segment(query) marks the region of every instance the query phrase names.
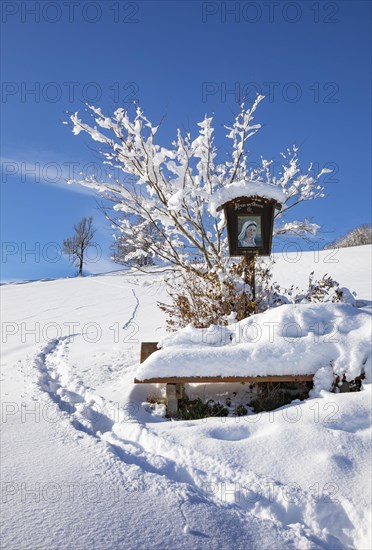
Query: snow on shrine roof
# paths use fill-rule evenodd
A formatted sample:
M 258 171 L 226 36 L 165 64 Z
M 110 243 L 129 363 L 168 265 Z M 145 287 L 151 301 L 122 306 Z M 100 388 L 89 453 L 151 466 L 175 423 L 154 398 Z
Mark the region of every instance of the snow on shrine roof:
M 217 191 L 211 196 L 209 204 L 209 211 L 215 218 L 217 215 L 218 208 L 226 203 L 237 198 L 245 196 L 249 197 L 258 196 L 268 199 L 272 199 L 281 204 L 283 204 L 287 198 L 285 193 L 282 188 L 278 186 L 256 181 L 247 181 L 243 180 L 238 182 L 233 183 L 222 188 Z
M 329 371 L 327 378 L 333 379 L 332 371 L 341 376 L 344 372 L 349 380 L 359 376 L 364 364 L 367 379 L 371 379 L 371 352 L 369 341 L 371 315 L 348 304 L 294 304 L 284 305 L 250 317 L 227 327 L 213 325 L 207 329 L 197 329 L 190 325 L 164 338 L 159 344 L 160 350 L 150 355 L 139 367 L 135 375 L 139 381 L 159 377 L 222 376 L 312 375 L 318 372 Z

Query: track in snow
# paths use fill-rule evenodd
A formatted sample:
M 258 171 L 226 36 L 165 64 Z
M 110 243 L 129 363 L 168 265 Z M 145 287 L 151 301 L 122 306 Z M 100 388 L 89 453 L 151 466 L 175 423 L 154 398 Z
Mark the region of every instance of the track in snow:
M 353 543 L 344 536 L 342 541 L 338 538 L 341 533 L 332 533 L 332 527 L 328 521 L 328 508 L 332 505 L 332 518 L 337 517 L 336 526 L 348 522 L 348 515 L 340 502 L 331 503 L 315 499 L 312 495 L 302 492 L 300 502 L 285 500 L 282 484 L 271 479 L 265 479 L 236 465 L 224 462 L 174 441 L 170 436 L 158 433 L 152 428 L 140 422 L 137 416 L 141 404 L 129 403 L 127 408 L 106 400 L 92 389 L 84 386 L 83 382 L 72 378 L 68 365 L 68 351 L 69 337 L 62 337 L 46 345 L 33 360 L 39 374 L 38 385 L 41 391 L 46 392 L 62 413 L 67 416 L 73 429 L 99 440 L 117 460 L 128 465 L 134 465 L 144 472 L 159 476 L 169 481 L 182 484 L 202 501 L 211 501 L 218 506 L 233 506 L 237 509 L 250 513 L 263 520 L 270 520 L 288 528 L 293 524 L 307 525 L 314 532 L 321 536 L 320 542 L 330 544 L 333 549 L 343 549 Z M 222 487 L 230 488 L 237 485 L 245 491 L 245 497 L 236 502 L 228 502 L 205 488 Z M 268 491 L 266 495 L 257 495 L 254 488 L 267 486 Z M 324 529 L 330 533 L 324 541 Z

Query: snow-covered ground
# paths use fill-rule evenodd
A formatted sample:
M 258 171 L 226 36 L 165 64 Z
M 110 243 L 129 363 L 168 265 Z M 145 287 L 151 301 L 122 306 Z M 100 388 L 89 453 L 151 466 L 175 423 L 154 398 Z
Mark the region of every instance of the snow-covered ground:
M 158 341 L 166 335 L 164 318 L 156 303 L 167 299 L 161 275 L 117 274 L 2 286 L 2 464 L 2 548 L 18 550 L 29 549 L 195 549 L 371 549 L 370 516 L 370 428 L 371 384 L 365 384 L 361 393 L 335 394 L 322 391 L 319 397 L 292 404 L 273 412 L 241 417 L 211 418 L 195 421 L 170 421 L 155 415 L 142 405 L 148 395 L 157 391 L 156 387 L 132 384 L 139 365 L 140 341 Z M 283 285 L 304 287 L 313 268 L 317 277 L 327 273 L 357 293 L 357 299 L 366 305 L 358 311 L 371 312 L 371 246 L 332 251 L 280 254 L 274 269 L 274 278 Z M 221 385 L 204 391 L 226 391 Z

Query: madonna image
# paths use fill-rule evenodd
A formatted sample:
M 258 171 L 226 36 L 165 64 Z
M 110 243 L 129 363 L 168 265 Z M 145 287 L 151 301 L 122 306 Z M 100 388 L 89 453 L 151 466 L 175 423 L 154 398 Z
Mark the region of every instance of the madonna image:
M 259 216 L 238 216 L 238 247 L 245 248 L 250 247 L 254 248 L 260 246 L 261 242 L 261 220 Z

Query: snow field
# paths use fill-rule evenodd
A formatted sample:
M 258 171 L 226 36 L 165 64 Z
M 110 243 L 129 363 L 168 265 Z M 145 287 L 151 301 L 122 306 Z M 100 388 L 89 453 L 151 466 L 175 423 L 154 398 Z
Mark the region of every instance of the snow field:
M 214 418 L 183 422 L 168 421 L 151 413 L 143 404 L 150 393 L 161 392 L 161 388 L 132 385 L 138 370 L 140 341 L 159 341 L 165 337 L 164 319 L 155 302 L 167 300 L 160 277 L 152 275 L 115 274 L 97 277 L 2 286 L 3 328 L 2 349 L 2 471 L 3 547 L 9 549 L 110 549 L 195 548 L 288 549 L 366 549 L 370 547 L 370 424 L 371 384 L 365 384 L 361 393 L 335 394 L 319 389 L 318 397 L 294 403 L 276 411 L 243 417 Z M 357 275 L 355 271 L 355 249 L 342 251 L 342 260 L 328 271 L 342 284 L 358 292 L 357 298 L 368 304 L 371 298 L 369 274 L 370 247 L 359 247 L 358 258 L 364 258 Z M 305 253 L 296 267 L 304 276 L 318 266 L 324 275 L 324 265 L 314 266 L 313 253 Z M 205 396 L 217 390 L 222 398 L 232 387 L 219 385 L 193 387 L 195 392 Z M 274 269 L 292 273 L 280 258 Z M 355 281 L 354 285 L 338 276 L 338 272 Z M 367 315 L 368 306 L 356 311 Z

